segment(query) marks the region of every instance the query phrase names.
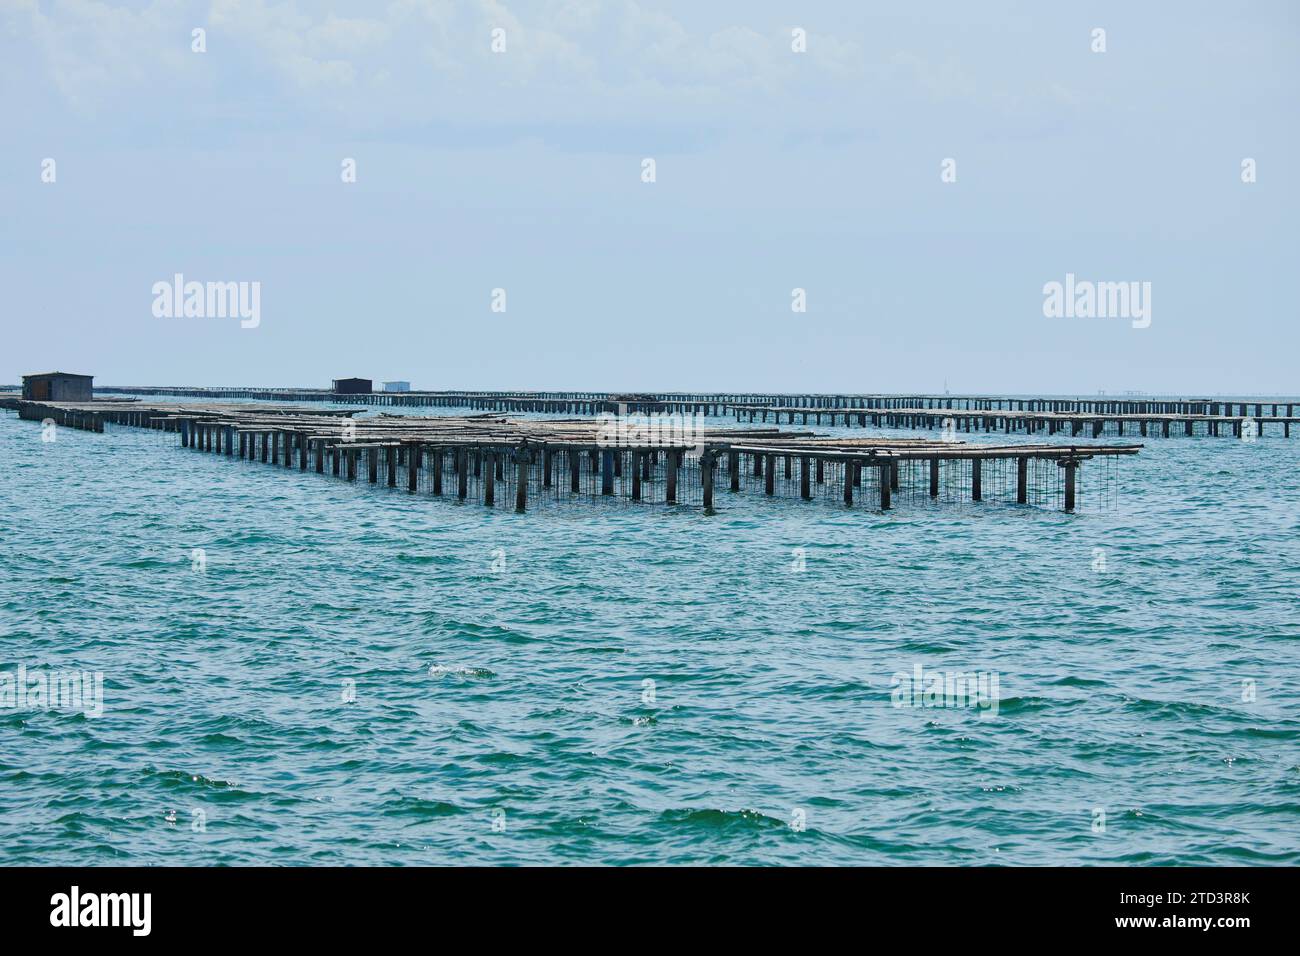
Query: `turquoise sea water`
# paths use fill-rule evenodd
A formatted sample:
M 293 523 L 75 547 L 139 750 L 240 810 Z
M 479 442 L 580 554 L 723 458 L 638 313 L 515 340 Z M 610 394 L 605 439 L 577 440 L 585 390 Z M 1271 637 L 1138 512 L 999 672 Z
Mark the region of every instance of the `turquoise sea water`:
M 46 444 L 37 425 L 0 411 L 0 671 L 102 671 L 103 716 L 34 707 L 0 709 L 0 863 L 11 864 L 857 864 L 1300 864 L 1300 440 L 1155 439 L 1118 469 L 1116 506 L 1075 515 L 1006 505 L 904 506 L 887 513 L 721 492 L 718 512 L 586 502 L 519 515 L 180 450 L 170 434 L 110 426 L 103 436 L 65 430 Z M 892 676 L 981 671 L 998 677 L 998 709 L 894 705 Z

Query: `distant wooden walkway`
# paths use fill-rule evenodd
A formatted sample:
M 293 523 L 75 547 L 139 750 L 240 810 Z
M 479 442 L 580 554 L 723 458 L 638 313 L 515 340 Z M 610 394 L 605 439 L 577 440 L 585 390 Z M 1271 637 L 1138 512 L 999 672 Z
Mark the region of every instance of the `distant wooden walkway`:
M 730 407 L 736 421 L 780 423 L 783 418 L 790 423 L 836 426 L 885 427 L 928 430 L 1004 432 L 1045 433 L 1049 435 L 1068 432 L 1071 436 L 1090 433 L 1094 438 L 1106 433 L 1169 437 L 1173 434 L 1243 437 L 1243 429 L 1253 427 L 1256 438 L 1268 434 L 1290 437 L 1292 427 L 1300 418 L 1272 415 L 1193 414 L 1187 411 L 1174 412 L 1038 411 L 999 409 L 992 410 L 912 408 L 902 407 L 885 410 L 857 410 L 788 406 L 742 404 Z
M 1097 477 L 1097 498 L 1103 502 L 1114 493 L 1113 463 L 1140 450 L 1136 444 L 968 444 L 951 440 L 831 437 L 767 427 L 681 429 L 682 422 L 626 417 L 613 422 L 588 419 L 518 419 L 495 414 L 431 416 L 382 414 L 353 421 L 353 411 L 266 404 L 117 402 L 51 403 L 0 398 L 0 406 L 15 409 L 21 418 L 101 433 L 106 423 L 171 432 L 182 448 L 357 481 L 363 472 L 368 482 L 493 506 L 511 503 L 521 513 L 533 503 L 564 500 L 584 495 L 641 503 L 696 504 L 712 512 L 717 482 L 725 481 L 727 490 L 809 500 L 821 498 L 888 509 L 900 500 L 997 501 L 1076 510 L 1084 462 Z
M 445 391 L 343 394 L 323 389 L 281 388 L 220 388 L 144 386 L 96 387 L 96 394 L 170 395 L 227 401 L 236 399 L 278 402 L 350 404 L 394 408 L 439 408 L 476 410 L 510 414 L 580 415 L 672 413 L 713 417 L 730 416 L 741 422 L 798 421 L 806 425 L 892 427 L 943 430 L 948 418 L 956 431 L 993 431 L 1055 434 L 1068 428 L 1070 434 L 1159 436 L 1242 435 L 1242 427 L 1255 428 L 1255 434 L 1290 437 L 1299 403 L 1295 399 L 1094 397 L 1045 397 L 849 394 L 680 393 Z

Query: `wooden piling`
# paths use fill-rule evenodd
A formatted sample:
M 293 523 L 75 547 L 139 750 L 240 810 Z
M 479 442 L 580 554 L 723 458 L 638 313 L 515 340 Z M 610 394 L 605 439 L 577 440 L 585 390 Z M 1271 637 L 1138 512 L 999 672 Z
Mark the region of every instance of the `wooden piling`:
M 706 513 L 711 513 L 713 509 L 713 493 L 714 471 L 717 459 L 713 453 L 705 451 L 700 458 L 703 504 Z
M 527 445 L 523 445 L 516 451 L 517 465 L 516 500 L 515 511 L 521 514 L 526 512 L 528 475 L 529 449 Z

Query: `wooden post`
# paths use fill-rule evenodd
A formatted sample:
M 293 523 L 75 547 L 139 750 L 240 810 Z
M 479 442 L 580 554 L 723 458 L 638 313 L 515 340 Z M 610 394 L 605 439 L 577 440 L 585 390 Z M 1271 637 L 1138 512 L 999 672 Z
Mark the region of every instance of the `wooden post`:
M 316 451 L 315 472 L 322 475 L 324 469 L 325 445 L 324 440 L 319 440 L 314 443 Z
M 769 454 L 764 457 L 766 457 L 764 474 L 765 480 L 765 494 L 769 496 L 774 495 L 775 463 L 775 455 Z
M 881 511 L 890 510 L 891 506 L 891 473 L 894 469 L 895 465 L 887 460 L 879 466 L 880 502 Z
M 800 491 L 801 497 L 805 500 L 811 500 L 810 479 L 811 477 L 810 473 L 811 459 L 807 456 L 800 457 Z
M 740 453 L 734 450 L 728 452 L 728 465 L 730 484 L 730 490 L 734 492 L 738 492 L 740 488 Z
M 431 450 L 431 458 L 430 465 L 433 475 L 433 494 L 436 496 L 441 496 L 443 492 L 443 450 L 440 446 Z
M 816 459 L 816 466 L 815 479 L 818 484 L 824 484 L 824 460 L 820 457 Z
M 454 452 L 457 464 L 457 497 L 461 500 L 465 500 L 467 496 L 468 472 L 468 450 L 464 448 L 456 448 Z
M 605 496 L 614 495 L 614 454 L 613 450 L 605 449 L 601 455 L 601 494 Z
M 309 455 L 307 435 L 305 432 L 298 432 L 299 452 L 299 471 L 306 471 L 308 467 L 308 461 Z
M 900 462 L 897 458 L 890 461 L 890 467 L 889 471 L 891 491 L 899 491 L 899 466 Z
M 1071 512 L 1075 509 L 1076 486 L 1076 471 L 1079 463 L 1075 460 L 1071 459 L 1066 461 L 1064 466 L 1066 471 L 1065 486 L 1065 492 L 1064 511 Z
M 982 500 L 982 484 L 981 480 L 982 468 L 981 469 L 982 462 L 980 458 L 973 458 L 971 463 L 972 467 L 971 471 L 972 479 L 971 493 L 973 502 Z
M 422 446 L 416 445 L 407 448 L 408 491 L 413 492 L 417 491 L 418 485 L 418 473 L 422 456 Z
M 666 490 L 665 499 L 668 504 L 676 503 L 677 497 L 676 493 L 677 489 L 679 454 L 676 450 L 669 450 L 666 454 L 665 464 L 666 476 Z
M 642 476 L 641 461 L 644 453 L 638 451 L 631 452 L 632 458 L 631 466 L 632 474 L 632 501 L 640 501 L 642 497 Z
M 517 463 L 516 513 L 522 513 L 526 512 L 528 474 L 528 465 L 529 451 L 527 445 L 521 445 L 516 453 Z
M 366 449 L 368 482 L 373 484 L 377 483 L 378 469 L 378 448 L 372 446 Z
M 494 506 L 495 494 L 496 461 L 498 457 L 494 452 L 485 452 L 486 466 L 483 470 L 484 484 L 484 505 L 490 507 Z
M 843 498 L 845 506 L 851 506 L 853 502 L 853 491 L 856 463 L 853 461 L 846 461 L 843 468 L 844 474 L 844 481 Z
M 1019 456 L 1017 459 L 1017 504 L 1027 504 L 1027 472 L 1028 460 L 1027 456 Z
M 346 450 L 347 458 L 347 480 L 351 482 L 356 480 L 357 464 L 358 449 L 350 448 Z
M 712 452 L 706 450 L 701 456 L 700 462 L 703 493 L 703 505 L 706 513 L 711 513 L 713 509 L 713 483 L 716 458 Z
M 929 458 L 929 493 L 932 498 L 938 498 L 940 489 L 940 459 L 936 457 Z
M 567 451 L 570 467 L 570 476 L 571 492 L 576 493 L 580 492 L 580 453 L 576 450 L 571 448 Z
M 543 449 L 543 488 L 550 488 L 552 485 L 552 477 L 553 451 L 549 449 Z

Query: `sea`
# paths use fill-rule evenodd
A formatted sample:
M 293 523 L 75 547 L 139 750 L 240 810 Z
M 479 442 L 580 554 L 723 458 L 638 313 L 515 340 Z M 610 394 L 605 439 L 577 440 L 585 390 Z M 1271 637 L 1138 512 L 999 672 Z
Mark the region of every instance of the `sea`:
M 1116 463 L 1112 494 L 1075 513 L 1016 504 L 901 501 L 890 511 L 718 490 L 717 510 L 584 499 L 523 514 L 182 450 L 173 434 L 109 425 L 103 434 L 43 428 L 0 410 L 0 865 L 1300 865 L 1300 438 L 1147 438 L 1140 454 Z M 961 435 L 971 441 L 1024 441 L 1023 436 Z

